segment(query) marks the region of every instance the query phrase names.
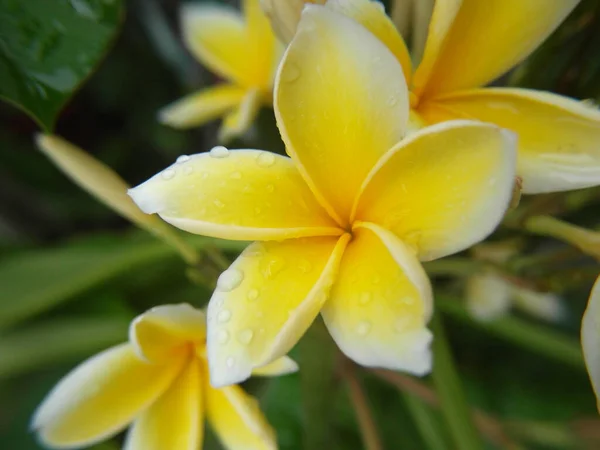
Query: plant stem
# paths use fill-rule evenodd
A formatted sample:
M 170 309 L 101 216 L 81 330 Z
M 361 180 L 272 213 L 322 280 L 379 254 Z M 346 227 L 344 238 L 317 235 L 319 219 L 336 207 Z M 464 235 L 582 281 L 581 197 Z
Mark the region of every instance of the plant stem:
M 348 369 L 345 373 L 345 377 L 349 387 L 350 397 L 353 404 L 354 408 L 361 432 L 364 445 L 366 450 L 383 450 L 378 432 L 370 410 L 366 396 L 354 371 L 354 367 L 348 364 Z

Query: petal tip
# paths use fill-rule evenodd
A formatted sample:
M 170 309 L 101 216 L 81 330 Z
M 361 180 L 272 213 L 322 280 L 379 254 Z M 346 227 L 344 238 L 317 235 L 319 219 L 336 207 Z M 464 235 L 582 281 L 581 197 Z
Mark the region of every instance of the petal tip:
M 148 195 L 144 186 L 147 183 L 143 183 L 133 188 L 128 189 L 127 193 L 132 199 L 137 206 L 146 214 L 153 214 L 159 212 L 161 208 L 156 200 L 153 196 Z

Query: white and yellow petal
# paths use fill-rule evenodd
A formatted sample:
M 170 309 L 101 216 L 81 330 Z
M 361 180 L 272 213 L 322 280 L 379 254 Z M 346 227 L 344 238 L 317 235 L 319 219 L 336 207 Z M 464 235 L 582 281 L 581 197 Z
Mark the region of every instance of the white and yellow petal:
M 252 376 L 275 376 L 284 375 L 296 372 L 299 370 L 297 363 L 288 356 L 284 356 L 264 366 L 256 368 L 252 371 Z
M 226 143 L 236 137 L 243 135 L 250 127 L 257 116 L 262 103 L 262 95 L 260 91 L 256 89 L 250 89 L 245 95 L 239 105 L 226 115 L 219 131 L 219 142 Z
M 415 74 L 415 90 L 418 95 L 423 95 L 428 98 L 444 92 L 483 86 L 504 73 L 525 58 L 547 38 L 579 2 L 579 0 L 485 0 L 437 0 L 435 5 L 422 65 Z
M 277 450 L 277 445 L 275 433 L 260 410 L 257 400 L 247 394 L 238 386 L 232 386 L 216 389 L 212 387 L 207 383 L 205 388 L 207 415 L 209 422 L 226 450 Z
M 199 126 L 220 117 L 239 106 L 242 102 L 246 93 L 245 89 L 234 85 L 222 84 L 191 94 L 167 106 L 159 111 L 158 117 L 160 122 L 171 127 L 182 129 L 190 128 Z
M 287 353 L 297 342 L 318 314 L 326 299 L 349 235 L 338 237 L 318 237 L 295 239 L 278 242 L 257 243 L 249 246 L 220 278 L 208 308 L 208 332 L 207 343 L 212 385 L 217 387 L 240 382 L 248 378 L 254 369 L 262 367 Z
M 583 316 L 581 330 L 581 340 L 583 352 L 588 372 L 597 400 L 598 409 L 600 412 L 600 277 L 594 285 L 592 289 L 586 310 Z
M 129 344 L 124 344 L 105 351 L 81 364 L 59 382 L 42 403 L 35 413 L 31 427 L 38 432 L 42 442 L 50 447 L 71 448 L 87 446 L 116 434 L 132 422 L 134 418 L 150 405 L 167 389 L 182 367 L 183 359 L 173 360 L 169 365 L 151 365 L 140 360 Z
M 223 147 L 216 147 L 211 152 L 182 158 L 176 163 L 129 192 L 141 209 L 148 214 L 157 213 L 166 221 L 177 227 L 190 232 L 220 238 L 240 240 L 264 240 L 316 235 L 339 235 L 343 232 L 320 206 L 295 167 L 291 159 L 271 153 L 258 150 L 239 150 L 229 151 Z
M 278 60 L 281 55 L 280 46 L 272 30 L 268 19 L 261 7 L 260 0 L 242 0 L 241 4 L 246 26 L 246 54 L 239 56 L 248 60 L 253 66 L 256 80 L 255 85 L 265 90 L 271 88 Z
M 401 66 L 385 46 L 367 30 L 355 21 L 326 7 L 315 5 L 306 5 L 296 35 L 285 54 L 278 72 L 274 97 L 274 104 L 278 125 L 287 149 L 320 201 L 339 222 L 346 224 L 352 203 L 364 178 L 378 159 L 404 136 L 408 118 L 408 94 Z
M 354 236 L 344 253 L 337 278 L 322 312 L 326 325 L 337 344 L 346 355 L 361 365 L 399 370 L 421 375 L 430 372 L 432 362 L 430 348 L 433 334 L 425 327 L 432 313 L 432 295 L 430 283 L 421 265 L 412 251 L 390 232 L 376 225 L 364 223 L 353 229 Z
M 148 408 L 137 418 L 129 432 L 123 450 L 199 450 L 203 439 L 204 401 L 203 382 L 201 381 L 200 362 L 195 359 L 191 359 L 169 388 Z
M 367 179 L 357 205 L 355 216 L 358 220 L 375 223 L 394 232 L 401 240 L 414 248 L 420 260 L 431 260 L 463 250 L 488 236 L 500 222 L 510 202 L 515 178 L 516 146 L 515 136 L 510 132 L 488 124 L 465 121 L 454 121 L 440 124 L 423 129 L 404 140 L 380 160 Z
M 166 362 L 189 344 L 203 344 L 206 337 L 206 318 L 203 312 L 192 307 L 188 304 L 178 304 L 176 305 L 164 305 L 155 307 L 134 319 L 130 326 L 129 333 L 130 342 L 139 357 L 150 362 Z
M 593 106 L 555 94 L 524 89 L 502 88 L 487 88 L 454 93 L 424 104 L 420 110 L 421 115 L 431 124 L 454 118 L 470 118 L 492 123 L 515 132 L 519 135 L 518 150 L 518 174 L 523 178 L 523 192 L 529 194 L 562 191 L 600 185 L 600 111 Z
M 474 318 L 481 321 L 490 321 L 506 315 L 511 307 L 511 287 L 509 283 L 501 277 L 494 274 L 485 272 L 487 273 L 475 274 L 467 279 L 466 290 L 467 309 Z

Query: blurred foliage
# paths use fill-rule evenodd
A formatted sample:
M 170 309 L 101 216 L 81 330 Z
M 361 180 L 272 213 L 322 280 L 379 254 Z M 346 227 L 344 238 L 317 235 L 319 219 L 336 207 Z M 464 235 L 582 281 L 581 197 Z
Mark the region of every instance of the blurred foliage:
M 243 245 L 193 237 L 188 239 L 202 253 L 201 265 L 190 270 L 170 248 L 142 232 L 132 232 L 128 224 L 76 187 L 34 148 L 32 137 L 39 127 L 18 109 L 0 103 L 0 375 L 0 440 L 2 448 L 19 450 L 40 449 L 27 427 L 33 410 L 55 382 L 78 362 L 104 347 L 126 339 L 126 323 L 137 314 L 156 304 L 186 302 L 202 307 L 209 299 L 210 289 L 194 283 L 198 271 L 214 280 L 221 258 L 233 259 Z M 468 315 L 462 301 L 464 279 L 474 265 L 461 256 L 428 266 L 439 298 L 438 309 L 450 342 L 458 378 L 471 405 L 480 413 L 477 425 L 500 426 L 517 446 L 493 444 L 486 433 L 485 448 L 574 449 L 600 448 L 600 424 L 578 344 L 579 323 L 592 281 L 600 270 L 596 261 L 545 237 L 529 237 L 519 254 L 500 266 L 504 273 L 535 287 L 556 291 L 564 297 L 568 316 L 554 327 L 517 314 L 486 324 L 476 322 Z M 216 79 L 194 63 L 178 41 L 177 0 L 126 1 L 124 24 L 105 60 L 62 111 L 56 126 L 57 133 L 80 146 L 116 170 L 132 185 L 148 178 L 181 154 L 205 151 L 215 144 L 215 125 L 183 133 L 163 127 L 154 119 L 158 108 Z M 390 381 L 380 373 L 347 365 L 318 321 L 292 353 L 304 369 L 301 373 L 272 380 L 251 380 L 246 386 L 260 398 L 261 404 L 277 431 L 282 450 L 362 448 L 361 437 L 343 373 L 352 369 L 365 390 L 385 449 L 448 449 L 452 428 L 444 402 L 452 401 L 452 392 L 436 396 L 433 386 L 443 382 L 435 376 L 419 380 L 407 377 Z M 120 17 L 119 2 L 96 0 L 0 0 L 0 94 L 28 111 L 49 129 L 56 113 L 101 58 L 113 36 Z M 600 4 L 595 0 L 586 0 L 546 43 L 507 78 L 511 84 L 550 90 L 581 98 L 600 98 Z M 493 239 L 501 240 L 517 234 L 516 224 L 532 213 L 554 214 L 586 227 L 598 228 L 599 189 L 589 189 L 582 193 L 556 194 L 526 198 Z M 271 111 L 264 110 L 254 131 L 234 145 L 283 152 Z M 42 68 L 50 74 L 67 64 L 74 72 L 69 89 L 60 89 L 39 75 Z M 65 40 L 60 27 L 44 18 L 51 17 L 76 30 L 78 38 Z M 117 439 L 94 448 L 100 450 L 119 449 Z M 220 448 L 210 434 L 204 448 Z M 49 97 L 42 108 L 40 84 Z M 18 62 L 8 48 L 20 48 Z M 22 23 L 21 13 L 33 19 Z

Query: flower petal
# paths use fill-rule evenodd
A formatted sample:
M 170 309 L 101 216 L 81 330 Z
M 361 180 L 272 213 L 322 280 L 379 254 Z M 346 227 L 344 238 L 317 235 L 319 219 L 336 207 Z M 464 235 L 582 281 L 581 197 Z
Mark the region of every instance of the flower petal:
M 233 85 L 223 84 L 202 90 L 185 97 L 167 106 L 159 111 L 159 121 L 164 124 L 175 128 L 182 129 L 196 127 L 219 117 L 231 110 L 241 103 L 244 98 L 245 93 L 244 89 Z
M 167 391 L 137 418 L 127 437 L 123 450 L 198 450 L 201 446 L 203 435 L 203 404 L 200 365 L 196 359 L 191 359 L 185 368 L 174 381 Z
M 259 47 L 265 44 L 261 36 L 248 29 L 242 15 L 236 10 L 226 6 L 211 4 L 188 3 L 181 7 L 181 25 L 184 42 L 190 51 L 204 64 L 216 73 L 245 87 L 258 86 L 265 87 L 271 82 L 275 51 L 275 39 L 265 48 Z
M 252 376 L 276 376 L 288 374 L 296 372 L 300 369 L 299 368 L 296 362 L 287 356 L 284 356 L 264 366 L 256 368 L 252 371 Z
M 236 137 L 244 134 L 249 129 L 256 117 L 260 109 L 262 101 L 260 92 L 256 89 L 250 89 L 245 95 L 239 106 L 232 111 L 226 116 L 219 132 L 219 141 L 225 143 Z
M 322 314 L 329 331 L 340 348 L 348 357 L 365 366 L 407 371 L 421 376 L 431 370 L 431 355 L 429 347 L 433 336 L 426 326 L 432 311 L 432 293 L 428 278 L 413 251 L 390 232 L 374 224 L 363 223 L 354 229 L 354 237 L 344 254 L 337 279 L 332 289 L 330 298 L 323 307 Z
M 361 184 L 370 169 L 380 157 L 402 138 L 405 132 L 408 118 L 408 96 L 401 66 L 385 46 L 363 27 L 354 21 L 323 6 L 306 5 L 295 37 L 288 48 L 278 72 L 274 97 L 277 122 L 288 152 L 296 162 L 301 172 L 321 202 L 340 223 L 346 224 L 352 203 Z
M 428 127 L 411 135 L 382 158 L 366 180 L 356 211 L 356 219 L 375 223 L 395 233 L 401 240 L 415 248 L 420 260 L 430 260 L 460 251 L 487 237 L 500 222 L 509 204 L 515 179 L 515 152 L 516 142 L 513 134 L 492 125 L 477 122 L 453 121 Z
M 491 321 L 504 316 L 508 313 L 511 307 L 511 287 L 507 281 L 494 273 L 487 273 L 476 274 L 468 278 L 466 286 L 466 292 L 467 308 L 470 314 L 476 319 L 483 322 Z
M 257 400 L 247 394 L 238 386 L 231 386 L 217 389 L 213 388 L 207 383 L 206 387 L 207 405 L 207 414 L 209 422 L 226 450 L 276 450 L 277 446 L 275 433 L 260 410 Z
M 107 350 L 84 362 L 62 379 L 46 398 L 34 415 L 32 427 L 38 431 L 45 445 L 57 447 L 77 447 L 90 445 L 119 432 L 166 390 L 181 368 L 183 360 L 175 361 L 168 365 L 153 365 L 141 362 L 129 344 L 123 344 Z
M 586 310 L 583 317 L 581 329 L 581 339 L 583 352 L 587 368 L 594 391 L 596 395 L 598 409 L 600 412 L 600 316 L 600 279 L 599 277 L 592 289 Z
M 460 92 L 439 98 L 425 104 L 420 112 L 427 121 L 431 123 L 457 118 L 470 118 L 492 123 L 515 132 L 519 135 L 518 152 L 518 173 L 523 179 L 523 192 L 528 194 L 569 190 L 593 186 L 600 184 L 600 111 L 594 107 L 559 95 L 524 89 L 498 88 L 487 88 Z
M 129 331 L 130 342 L 139 357 L 150 362 L 162 362 L 172 356 L 174 351 L 189 343 L 204 343 L 206 335 L 206 318 L 203 312 L 192 307 L 188 304 L 179 304 L 177 305 L 166 305 L 155 307 L 137 317 L 131 324 Z
M 194 155 L 184 161 L 175 164 L 128 192 L 141 209 L 148 214 L 157 213 L 166 221 L 177 227 L 190 232 L 220 238 L 239 240 L 263 240 L 315 235 L 339 235 L 343 233 L 318 204 L 290 159 L 271 153 L 258 150 L 243 150 L 229 151 L 223 147 L 217 147 L 209 153 Z
M 485 85 L 510 69 L 525 58 L 547 38 L 579 2 L 579 0 L 486 0 L 440 0 L 436 2 L 430 28 L 430 34 L 426 47 L 423 68 L 419 68 L 415 76 L 415 86 L 418 96 L 422 93 L 427 97 L 441 93 Z
M 412 74 L 412 65 L 409 52 L 403 39 L 392 21 L 385 13 L 382 3 L 376 0 L 329 0 L 326 5 L 330 8 L 347 16 L 353 19 L 365 27 L 378 38 L 381 42 L 385 44 L 394 55 L 402 66 L 405 79 L 409 84 Z
M 318 314 L 326 299 L 349 235 L 345 235 L 340 238 L 318 237 L 289 240 L 275 243 L 254 244 L 248 247 L 219 279 L 217 286 L 208 306 L 208 332 L 207 343 L 212 385 L 216 387 L 241 382 L 250 376 L 253 369 L 261 367 L 286 354 L 300 338 Z

